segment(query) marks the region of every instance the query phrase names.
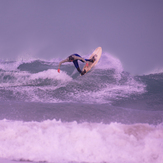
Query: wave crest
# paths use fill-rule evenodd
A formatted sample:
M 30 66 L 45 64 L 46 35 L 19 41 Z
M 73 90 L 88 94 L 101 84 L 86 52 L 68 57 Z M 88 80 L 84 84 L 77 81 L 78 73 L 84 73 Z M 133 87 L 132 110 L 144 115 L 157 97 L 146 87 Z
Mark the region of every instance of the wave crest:
M 163 159 L 162 152 L 163 132 L 163 128 L 162 124 L 156 126 L 145 124 L 140 124 L 126 125 L 118 123 L 105 124 L 99 123 L 90 123 L 86 122 L 82 123 L 72 122 L 64 122 L 53 120 L 48 120 L 41 122 L 28 122 L 14 121 L 0 120 L 0 157 L 13 159 L 16 160 L 44 161 L 51 162 L 113 162 L 117 163 L 122 162 L 130 162 L 135 163 L 139 162 L 150 163 L 161 163 Z

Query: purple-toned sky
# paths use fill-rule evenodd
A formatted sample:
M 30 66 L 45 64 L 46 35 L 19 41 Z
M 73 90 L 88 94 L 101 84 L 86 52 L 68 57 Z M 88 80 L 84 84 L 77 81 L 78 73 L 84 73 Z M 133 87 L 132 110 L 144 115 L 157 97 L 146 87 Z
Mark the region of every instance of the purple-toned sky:
M 37 58 L 41 58 L 47 60 L 57 58 L 64 58 L 73 53 L 78 53 L 82 55 L 90 54 L 96 47 L 101 46 L 104 52 L 110 53 L 120 59 L 125 70 L 134 74 L 141 74 L 152 70 L 156 68 L 163 68 L 163 0 L 0 0 L 0 60 L 17 60 L 20 56 L 22 57 L 28 55 Z

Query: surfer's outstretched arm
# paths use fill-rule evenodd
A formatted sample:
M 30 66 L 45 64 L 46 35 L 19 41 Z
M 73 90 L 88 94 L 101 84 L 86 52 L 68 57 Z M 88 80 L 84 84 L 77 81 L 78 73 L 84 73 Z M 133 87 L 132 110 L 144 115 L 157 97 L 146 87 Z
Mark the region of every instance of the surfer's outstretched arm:
M 58 67 L 58 71 L 60 74 L 60 68 L 61 64 L 65 62 L 69 62 L 69 59 L 67 57 L 66 59 L 60 62 Z

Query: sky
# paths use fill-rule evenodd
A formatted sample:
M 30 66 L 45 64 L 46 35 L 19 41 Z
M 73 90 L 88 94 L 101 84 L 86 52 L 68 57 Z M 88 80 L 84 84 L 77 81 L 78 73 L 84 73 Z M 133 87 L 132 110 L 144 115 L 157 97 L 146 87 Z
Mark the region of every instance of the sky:
M 75 52 L 82 56 L 89 54 L 98 47 L 101 46 L 104 53 L 110 54 L 118 58 L 121 62 L 125 71 L 127 71 L 133 74 L 142 74 L 153 70 L 157 68 L 163 68 L 163 0 L 0 0 L 0 60 L 16 60 L 24 57 L 38 58 L 48 60 L 57 58 L 64 59 Z

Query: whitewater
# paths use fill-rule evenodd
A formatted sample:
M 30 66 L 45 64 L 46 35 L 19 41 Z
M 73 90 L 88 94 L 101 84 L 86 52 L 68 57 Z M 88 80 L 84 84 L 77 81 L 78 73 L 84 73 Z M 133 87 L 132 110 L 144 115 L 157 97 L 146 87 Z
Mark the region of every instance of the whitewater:
M 124 70 L 121 61 L 112 55 L 103 53 L 99 62 L 90 72 L 82 76 L 77 72 L 72 63 L 66 63 L 61 66 L 61 73 L 57 73 L 58 64 L 58 60 L 40 60 L 32 59 L 29 61 L 0 61 L 0 163 L 11 163 L 30 162 L 35 163 L 39 162 L 56 163 L 139 163 L 163 163 L 163 71 L 158 71 L 152 72 L 145 75 L 138 75 L 134 76 Z M 81 69 L 85 65 L 80 62 Z

